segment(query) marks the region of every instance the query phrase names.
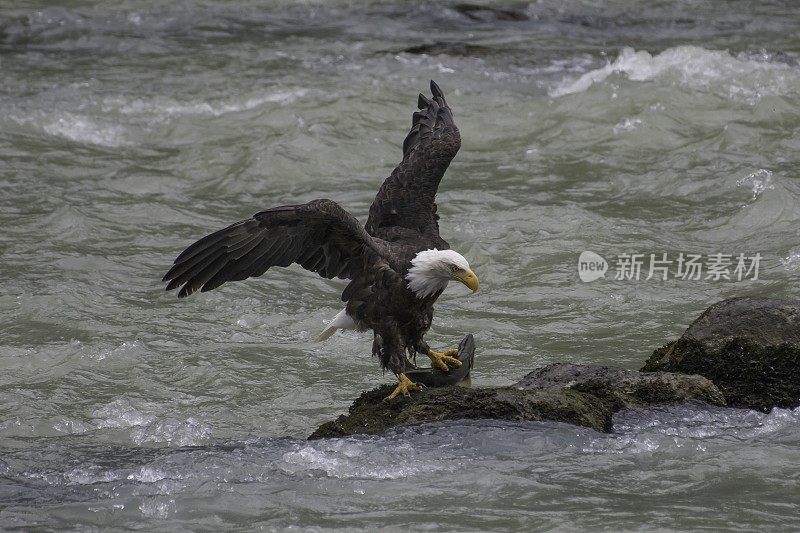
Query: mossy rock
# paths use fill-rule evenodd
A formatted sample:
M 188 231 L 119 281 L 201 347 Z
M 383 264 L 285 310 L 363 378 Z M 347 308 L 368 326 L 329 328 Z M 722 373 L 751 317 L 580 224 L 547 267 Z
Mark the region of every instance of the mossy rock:
M 587 427 L 603 432 L 611 431 L 613 413 L 624 408 L 680 403 L 692 400 L 724 405 L 722 394 L 711 382 L 702 377 L 662 372 L 649 374 L 624 369 L 589 365 L 554 364 L 531 373 L 515 385 L 507 387 L 485 388 L 451 387 L 423 389 L 407 398 L 399 397 L 389 402 L 384 400 L 393 389 L 393 385 L 385 385 L 364 393 L 351 406 L 348 413 L 319 427 L 309 438 L 341 437 L 357 434 L 375 434 L 397 426 L 446 420 L 469 419 L 486 419 L 516 421 L 548 421 L 563 422 Z
M 800 405 L 800 302 L 761 298 L 732 298 L 713 305 L 693 322 L 680 338 L 654 351 L 642 369 L 646 372 L 663 371 L 702 375 L 715 383 L 726 397 L 727 405 L 769 411 L 772 407 L 793 408 Z

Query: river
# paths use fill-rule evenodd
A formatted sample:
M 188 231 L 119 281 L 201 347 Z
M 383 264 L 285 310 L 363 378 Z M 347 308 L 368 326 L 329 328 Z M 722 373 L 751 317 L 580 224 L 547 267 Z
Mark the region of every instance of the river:
M 468 259 L 482 282 L 478 294 L 452 284 L 440 299 L 428 341 L 434 346 L 451 346 L 469 331 L 477 342 L 473 386 L 507 386 L 538 366 L 560 361 L 640 368 L 652 350 L 675 338 L 710 304 L 729 296 L 799 297 L 800 12 L 793 2 L 568 0 L 507 4 L 396 2 L 119 1 L 0 3 L 0 509 L 0 527 L 60 530 L 438 530 L 800 530 L 800 409 L 761 413 L 693 405 L 619 413 L 611 435 L 566 425 L 457 422 L 402 428 L 381 436 L 305 441 L 316 426 L 343 413 L 360 392 L 391 380 L 370 356 L 371 334 L 339 333 L 321 345 L 313 340 L 341 307 L 342 281 L 322 279 L 296 266 L 180 300 L 159 281 L 177 254 L 197 238 L 268 207 L 331 197 L 364 221 L 377 188 L 398 161 L 418 96 L 434 78 L 448 96 L 463 142 L 438 192 L 441 234 Z M 582 282 L 577 259 L 591 251 L 607 264 L 604 277 Z M 681 270 L 690 256 L 704 269 L 697 277 Z

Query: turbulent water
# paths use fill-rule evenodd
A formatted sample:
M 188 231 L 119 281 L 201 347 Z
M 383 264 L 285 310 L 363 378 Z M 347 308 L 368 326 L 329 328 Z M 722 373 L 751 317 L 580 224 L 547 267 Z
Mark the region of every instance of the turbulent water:
M 0 6 L 0 509 L 0 527 L 196 530 L 266 529 L 513 530 L 800 529 L 800 410 L 757 413 L 696 405 L 621 413 L 610 436 L 560 424 L 447 423 L 402 429 L 383 436 L 306 442 L 304 436 L 344 411 L 358 392 L 390 380 L 369 355 L 370 335 L 338 334 L 321 346 L 312 341 L 340 308 L 341 281 L 327 281 L 292 266 L 181 301 L 159 281 L 178 252 L 195 239 L 270 206 L 332 197 L 363 220 L 376 189 L 398 161 L 418 93 L 434 78 L 447 94 L 463 138 L 462 148 L 440 186 L 441 232 L 470 262 L 482 281 L 479 294 L 452 285 L 439 301 L 430 344 L 449 346 L 471 331 L 478 345 L 474 385 L 509 385 L 537 366 L 562 360 L 640 367 L 650 351 L 676 336 L 709 304 L 734 294 L 797 298 L 800 266 L 798 158 L 800 141 L 800 12 L 791 1 L 544 1 L 482 9 L 469 4 L 194 2 L 30 2 L 30 7 Z M 606 260 L 605 277 L 587 283 L 579 277 L 578 257 L 589 250 Z M 679 272 L 689 256 L 699 256 L 700 277 Z M 640 276 L 624 268 L 632 254 L 643 254 Z

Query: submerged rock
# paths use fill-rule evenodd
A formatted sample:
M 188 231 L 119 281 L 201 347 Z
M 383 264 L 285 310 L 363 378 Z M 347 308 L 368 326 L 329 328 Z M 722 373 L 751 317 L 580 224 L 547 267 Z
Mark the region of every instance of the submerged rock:
M 655 351 L 643 367 L 643 371 L 668 371 L 702 375 L 715 383 L 723 393 L 729 405 L 767 411 L 773 407 L 792 408 L 800 405 L 800 301 L 790 301 L 762 298 L 732 298 L 713 305 L 694 321 L 680 338 Z
M 711 382 L 701 377 L 662 372 L 648 373 L 591 365 L 554 364 L 532 372 L 512 387 L 478 388 L 455 387 L 426 389 L 407 398 L 398 398 L 390 402 L 383 401 L 394 386 L 385 385 L 362 394 L 349 409 L 349 413 L 319 427 L 309 438 L 343 437 L 348 435 L 378 433 L 395 426 L 434 421 L 461 419 L 494 419 L 514 421 L 557 421 L 579 425 L 606 432 L 611 430 L 613 413 L 623 408 L 641 407 L 698 400 L 724 406 L 723 396 Z

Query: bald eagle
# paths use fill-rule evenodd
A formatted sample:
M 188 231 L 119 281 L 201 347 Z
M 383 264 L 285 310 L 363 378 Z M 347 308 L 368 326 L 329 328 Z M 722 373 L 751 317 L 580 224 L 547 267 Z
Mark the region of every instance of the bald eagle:
M 390 369 L 400 381 L 388 399 L 421 388 L 404 374 L 417 352 L 429 356 L 434 366 L 444 371 L 460 366 L 456 350 L 435 351 L 422 339 L 432 324 L 434 303 L 451 280 L 461 282 L 475 293 L 480 283 L 464 257 L 451 249 L 439 233 L 435 196 L 441 179 L 460 147 L 461 139 L 450 109 L 440 88 L 431 80 L 431 99 L 420 93 L 411 129 L 403 143 L 403 159 L 381 186 L 370 208 L 365 226 L 333 200 L 321 199 L 302 204 L 270 208 L 200 239 L 181 253 L 163 279 L 167 291 L 180 287 L 179 297 L 214 289 L 226 282 L 260 276 L 273 266 L 285 267 L 295 263 L 328 279 L 336 277 L 350 280 L 340 297 L 346 305 L 322 333 L 319 340 L 324 340 L 340 329 L 373 330 L 372 354 L 378 357 L 384 370 Z

